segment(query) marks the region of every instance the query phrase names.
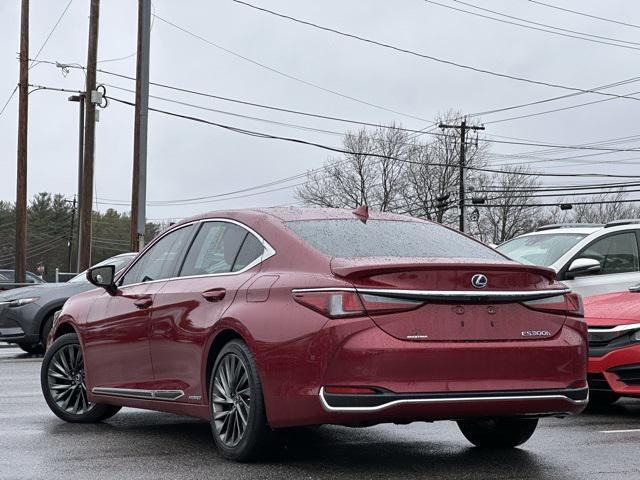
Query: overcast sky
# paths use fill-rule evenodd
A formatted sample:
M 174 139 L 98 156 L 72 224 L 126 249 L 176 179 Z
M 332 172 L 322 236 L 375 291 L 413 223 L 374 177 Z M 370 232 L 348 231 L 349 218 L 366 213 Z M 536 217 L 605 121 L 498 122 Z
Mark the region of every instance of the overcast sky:
M 151 36 L 151 81 L 254 102 L 377 123 L 401 122 L 405 127 L 421 129 L 440 112 L 451 109 L 472 113 L 563 95 L 569 91 L 490 76 L 398 53 L 277 18 L 225 0 L 153 1 L 156 14 L 222 47 L 313 84 L 399 112 L 393 113 L 322 91 L 242 60 L 155 19 Z M 257 5 L 320 24 L 448 60 L 511 75 L 582 88 L 590 88 L 640 76 L 640 50 L 583 41 L 501 23 L 416 0 L 325 0 L 321 1 L 255 0 Z M 278 141 L 259 139 L 151 112 L 149 121 L 148 198 L 152 202 L 215 195 L 254 186 L 316 168 L 329 158 L 326 151 Z M 78 106 L 67 101 L 68 93 L 41 91 L 30 94 L 28 196 L 44 191 L 62 193 L 71 198 L 76 190 Z M 640 102 L 616 99 L 577 109 L 487 125 L 486 134 L 523 138 L 547 143 L 579 144 L 639 134 Z M 113 102 L 101 115 L 97 128 L 95 184 L 99 210 L 107 209 L 112 201 L 130 201 L 133 128 L 133 108 Z M 547 8 L 524 0 L 478 0 L 474 5 L 549 25 L 632 42 L 625 45 L 640 49 L 640 30 Z M 98 57 L 103 60 L 125 57 L 135 52 L 137 4 L 134 0 L 102 0 Z M 75 0 L 38 59 L 86 64 L 89 0 Z M 20 0 L 0 0 L 0 109 L 18 80 Z M 151 99 L 150 105 L 235 126 L 338 146 L 340 136 L 262 123 Z M 151 93 L 212 108 L 343 133 L 345 124 L 262 110 L 152 87 Z M 187 206 L 148 206 L 147 218 L 178 218 L 208 210 L 294 203 L 294 188 L 255 196 Z M 0 118 L 0 199 L 15 201 L 17 95 Z M 640 25 L 640 9 L 635 1 L 545 0 L 559 6 Z M 37 51 L 69 0 L 31 0 L 31 56 Z M 635 158 L 633 152 L 592 157 L 593 165 L 558 167 L 558 162 L 543 165 L 550 172 L 639 172 L 638 164 L 615 164 L 610 161 Z M 30 70 L 30 83 L 80 90 L 84 88 L 84 74 L 72 69 L 66 77 L 54 66 L 39 63 Z M 484 122 L 606 98 L 591 94 L 561 101 L 481 117 Z M 127 59 L 101 63 L 100 68 L 131 76 L 135 75 L 135 54 Z M 134 89 L 134 82 L 99 73 L 98 82 Z M 491 153 L 500 154 L 535 151 L 532 147 L 492 145 Z M 606 91 L 623 94 L 640 91 L 639 82 Z M 107 87 L 109 94 L 131 101 L 134 95 Z M 452 0 L 439 0 L 443 5 L 471 9 Z M 633 149 L 640 141 L 619 146 Z M 124 211 L 128 206 L 110 205 Z

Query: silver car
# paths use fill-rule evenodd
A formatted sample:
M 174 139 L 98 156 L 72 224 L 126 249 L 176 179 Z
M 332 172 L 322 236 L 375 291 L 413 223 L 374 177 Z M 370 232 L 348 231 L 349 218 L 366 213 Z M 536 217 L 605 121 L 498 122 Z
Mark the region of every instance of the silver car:
M 534 232 L 519 236 L 498 246 L 497 250 L 512 259 L 527 264 L 548 266 L 556 271 L 558 279 L 583 296 L 588 296 L 625 290 L 634 285 L 640 283 L 640 220 L 620 220 L 603 225 L 583 224 L 560 224 L 541 227 Z

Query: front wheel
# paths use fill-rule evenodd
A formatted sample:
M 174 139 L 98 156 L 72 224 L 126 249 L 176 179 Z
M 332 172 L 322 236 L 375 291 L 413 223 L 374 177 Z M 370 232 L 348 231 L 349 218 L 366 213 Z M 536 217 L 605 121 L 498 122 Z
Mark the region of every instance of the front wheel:
M 501 418 L 497 419 L 469 420 L 457 422 L 462 434 L 472 443 L 477 447 L 490 448 L 510 448 L 515 447 L 524 443 L 532 436 L 537 426 L 538 419 L 508 418 Z
M 215 442 L 224 457 L 235 461 L 251 461 L 265 452 L 271 431 L 267 423 L 261 384 L 252 355 L 245 343 L 238 340 L 232 340 L 223 347 L 216 360 L 211 374 L 209 394 L 211 426 Z
M 81 347 L 77 335 L 73 333 L 64 335 L 55 340 L 45 354 L 41 368 L 41 386 L 44 397 L 48 405 L 54 414 L 63 420 L 73 423 L 90 423 L 102 421 L 116 414 L 122 407 L 89 402 L 86 389 L 84 363 Z

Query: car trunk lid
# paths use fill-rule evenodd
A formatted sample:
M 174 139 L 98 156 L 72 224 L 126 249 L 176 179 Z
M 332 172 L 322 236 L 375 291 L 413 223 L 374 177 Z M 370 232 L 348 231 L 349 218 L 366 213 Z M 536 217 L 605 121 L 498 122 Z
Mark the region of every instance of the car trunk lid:
M 413 310 L 369 315 L 379 327 L 396 338 L 413 341 L 485 341 L 539 339 L 552 337 L 560 331 L 566 317 L 566 310 L 561 304 L 567 301 L 563 295 L 568 289 L 556 281 L 554 272 L 548 268 L 522 265 L 511 261 L 489 262 L 469 259 L 333 258 L 331 264 L 332 273 L 353 283 L 365 305 L 401 299 L 419 301 Z

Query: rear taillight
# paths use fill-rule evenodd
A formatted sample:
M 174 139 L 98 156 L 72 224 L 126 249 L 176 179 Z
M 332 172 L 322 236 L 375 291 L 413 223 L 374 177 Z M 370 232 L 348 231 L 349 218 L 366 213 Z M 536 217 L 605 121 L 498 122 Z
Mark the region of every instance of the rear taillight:
M 330 318 L 342 318 L 358 316 L 390 313 L 412 310 L 422 305 L 421 301 L 402 299 L 366 294 L 359 294 L 354 290 L 328 290 L 324 291 L 312 290 L 307 291 L 299 290 L 292 293 L 295 301 Z
M 574 292 L 564 294 L 542 299 L 533 300 L 522 302 L 527 308 L 542 312 L 564 314 L 576 317 L 583 317 L 584 315 L 583 303 L 580 295 Z
M 330 318 L 341 318 L 359 316 L 365 315 L 366 313 L 358 295 L 355 291 L 298 291 L 293 293 L 295 301 Z
M 367 294 L 361 294 L 360 297 L 364 305 L 366 311 L 370 314 L 374 314 L 391 313 L 412 310 L 421 306 L 425 303 L 417 300 L 405 299 L 401 299 L 389 297 Z

